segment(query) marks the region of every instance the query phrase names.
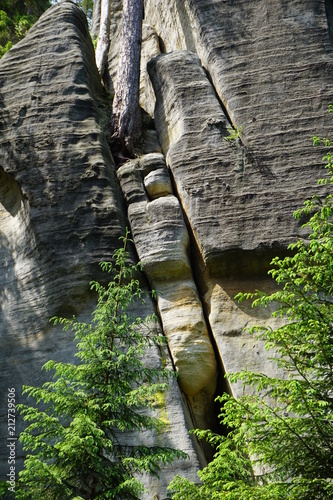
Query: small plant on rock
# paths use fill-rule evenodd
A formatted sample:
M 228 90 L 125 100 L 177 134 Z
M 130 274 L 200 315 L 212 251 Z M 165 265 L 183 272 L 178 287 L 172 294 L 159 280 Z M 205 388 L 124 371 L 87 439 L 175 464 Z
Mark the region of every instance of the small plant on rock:
M 229 126 L 227 128 L 228 134 L 225 138 L 226 141 L 231 142 L 235 141 L 240 138 L 240 135 L 242 131 L 242 126 L 237 127 L 233 127 Z

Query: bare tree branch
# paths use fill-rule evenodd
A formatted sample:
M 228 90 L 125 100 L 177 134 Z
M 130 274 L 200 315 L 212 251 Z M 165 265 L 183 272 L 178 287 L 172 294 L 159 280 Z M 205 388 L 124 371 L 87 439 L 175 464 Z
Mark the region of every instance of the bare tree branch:
M 95 56 L 97 68 L 102 79 L 104 72 L 107 59 L 110 42 L 110 15 L 111 11 L 110 4 L 110 0 L 101 0 L 101 7 L 100 24 L 99 33 Z

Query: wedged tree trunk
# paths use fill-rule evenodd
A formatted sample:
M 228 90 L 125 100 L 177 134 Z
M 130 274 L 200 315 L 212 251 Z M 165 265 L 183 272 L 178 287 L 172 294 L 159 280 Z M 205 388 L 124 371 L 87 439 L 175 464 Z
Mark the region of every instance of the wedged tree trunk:
M 94 0 L 92 18 L 92 22 L 90 31 L 91 35 L 93 38 L 97 38 L 99 34 L 100 27 L 101 7 L 101 0 Z
M 139 105 L 139 93 L 140 61 L 142 32 L 143 0 L 123 0 L 123 11 L 121 35 L 119 60 L 117 77 L 111 122 L 113 152 L 116 147 L 116 153 L 120 162 L 126 159 L 134 156 L 134 146 L 140 137 L 141 131 L 141 115 Z
M 110 7 L 111 0 L 101 0 L 100 24 L 97 44 L 95 56 L 97 68 L 102 79 L 104 72 L 107 59 L 110 42 L 110 23 L 111 5 Z

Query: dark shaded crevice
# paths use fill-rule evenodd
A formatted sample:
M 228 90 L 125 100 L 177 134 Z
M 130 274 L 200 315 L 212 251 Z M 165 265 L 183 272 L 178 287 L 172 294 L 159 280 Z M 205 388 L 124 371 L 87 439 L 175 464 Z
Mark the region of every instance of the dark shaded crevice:
M 3 168 L 0 165 L 0 202 L 7 211 L 13 218 L 17 215 L 21 207 L 21 201 L 23 198 L 22 192 L 20 186 L 11 174 L 5 172 Z
M 158 319 L 159 330 L 165 341 L 161 346 L 157 346 L 161 360 L 166 359 L 169 364 L 170 362 L 172 372 L 177 375 L 177 371 L 171 350 L 164 331 L 162 319 L 158 307 L 157 299 L 152 292 L 153 291 L 149 277 L 149 275 L 143 270 L 141 270 L 136 277 L 140 282 L 141 288 L 147 291 L 154 309 L 154 313 Z M 196 423 L 195 415 L 191 406 L 191 402 L 178 384 L 179 392 L 181 396 L 181 405 L 187 426 L 188 431 L 197 427 Z M 190 438 L 200 464 L 200 469 L 206 466 L 208 462 L 208 458 L 212 458 L 213 456 L 212 450 L 207 450 L 210 445 L 199 442 L 195 436 L 191 435 Z M 119 177 L 117 175 L 117 181 L 123 196 L 122 197 L 122 201 L 126 215 L 126 221 L 127 227 L 131 230 L 131 225 L 128 218 L 128 210 L 130 205 L 122 188 Z M 139 257 L 136 249 L 134 237 L 132 236 L 132 232 L 129 232 L 133 242 L 131 245 L 131 257 L 135 262 L 139 262 Z M 142 183 L 143 181 L 143 171 L 141 171 Z
M 325 0 L 325 9 L 327 18 L 328 32 L 329 37 L 332 45 L 333 45 L 333 0 Z
M 235 130 L 237 129 L 234 125 L 225 105 L 217 92 L 211 76 L 209 71 L 206 67 L 202 67 L 209 82 L 210 83 L 213 90 L 215 96 L 220 105 L 221 108 L 230 126 Z
M 204 413 L 206 414 L 206 423 L 199 420 L 197 420 L 198 416 L 195 409 L 198 395 L 200 401 L 200 393 L 194 397 L 188 396 L 182 391 L 181 387 L 179 387 L 183 402 L 183 411 L 187 421 L 188 429 L 195 428 L 210 428 L 216 432 L 221 432 L 217 417 L 219 410 L 215 413 L 213 400 L 209 405 Z M 204 467 L 207 463 L 213 459 L 214 451 L 210 445 L 204 441 L 199 441 L 196 437 L 192 436 L 192 442 L 195 449 L 201 466 Z M 211 345 L 213 346 L 215 353 L 215 359 L 217 359 L 218 371 L 221 372 L 221 364 L 218 360 L 218 353 L 214 342 L 207 315 L 205 312 L 202 301 L 199 294 L 199 289 L 193 274 L 193 279 L 197 289 L 203 315 Z M 166 355 L 166 351 L 168 351 L 168 356 L 171 362 L 172 370 L 177 373 L 173 357 L 169 346 L 167 342 L 165 349 L 162 345 L 160 352 L 164 358 Z M 151 291 L 151 285 L 148 274 L 142 271 L 142 279 L 144 283 L 144 288 Z M 130 203 L 127 199 L 125 194 L 121 189 L 123 196 L 123 202 L 127 217 L 127 226 L 131 227 L 128 220 L 128 211 Z M 162 318 L 159 313 L 156 300 L 153 300 L 155 312 L 158 318 L 162 333 L 164 335 Z M 193 242 L 194 238 L 189 223 L 185 215 L 184 218 L 190 238 Z M 171 175 L 169 176 L 173 185 L 173 191 L 179 202 L 179 198 L 174 181 Z M 225 391 L 219 389 L 215 396 Z M 137 251 L 134 249 L 136 260 L 138 261 Z M 220 373 L 219 380 L 223 380 L 223 374 Z M 120 178 L 117 176 L 118 183 L 121 185 Z M 182 213 L 184 212 L 180 202 L 179 203 Z M 191 255 L 188 255 L 189 259 L 191 259 Z M 195 265 L 192 263 L 192 267 Z
M 181 200 L 172 171 L 168 168 L 172 185 L 174 195 L 178 199 L 184 220 L 189 236 L 190 241 L 188 258 L 190 262 L 192 272 L 193 280 L 197 289 L 200 302 L 208 334 L 209 339 L 213 348 L 214 353 L 217 365 L 218 376 L 217 377 L 217 387 L 214 397 L 214 401 L 218 395 L 219 396 L 225 393 L 232 395 L 232 391 L 229 382 L 225 377 L 226 371 L 215 340 L 209 319 L 209 314 L 208 305 L 204 298 L 207 288 L 205 281 L 204 276 L 207 271 L 205 264 L 189 220 L 185 211 L 182 205 Z M 218 418 L 220 411 L 220 406 L 214 402 L 215 428 L 211 429 L 215 432 L 222 434 L 225 434 L 225 430 L 221 425 Z
M 158 37 L 159 49 L 161 54 L 165 53 L 167 52 L 164 41 L 163 40 L 159 35 Z

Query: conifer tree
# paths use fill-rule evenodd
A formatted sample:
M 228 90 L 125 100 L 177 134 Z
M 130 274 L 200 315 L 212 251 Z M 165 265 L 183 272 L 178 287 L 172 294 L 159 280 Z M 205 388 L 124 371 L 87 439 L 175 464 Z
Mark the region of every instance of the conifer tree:
M 250 299 L 255 307 L 265 307 L 275 303 L 276 309 L 272 316 L 283 318 L 283 325 L 275 329 L 257 326 L 249 331 L 265 341 L 267 349 L 272 350 L 273 360 L 286 373 L 286 379 L 248 371 L 229 375 L 229 380 L 242 383 L 248 394 L 236 399 L 226 394 L 216 400 L 223 405 L 220 417 L 223 423 L 230 431 L 227 437 L 217 435 L 210 431 L 196 431 L 197 436 L 208 440 L 216 449 L 214 460 L 198 474 L 201 481 L 196 484 L 180 477 L 175 478 L 169 487 L 173 500 L 201 500 L 206 499 L 247 500 L 284 499 L 304 500 L 325 500 L 333 498 L 333 196 L 329 195 L 323 198 L 316 196 L 306 201 L 303 207 L 294 214 L 298 218 L 305 217 L 308 221 L 304 225 L 310 232 L 308 239 L 301 239 L 289 246 L 293 255 L 283 259 L 275 258 L 272 262 L 274 267 L 270 273 L 279 286 L 276 292 L 269 295 L 261 292 L 237 295 L 239 300 Z M 333 156 L 329 151 L 324 158 L 329 176 L 321 184 L 333 183 Z M 323 142 L 315 136 L 314 145 Z M 325 145 L 330 147 L 330 142 L 324 138 Z
M 24 387 L 23 392 L 34 400 L 33 404 L 23 404 L 18 407 L 28 425 L 19 437 L 28 454 L 19 477 L 17 499 L 92 499 L 96 498 L 135 499 L 140 497 L 143 487 L 137 475 L 143 473 L 158 475 L 161 465 L 172 462 L 176 458 L 185 458 L 185 453 L 165 447 L 141 445 L 137 434 L 145 430 L 160 432 L 163 427 L 162 421 L 151 412 L 158 392 L 167 390 L 170 371 L 162 368 L 146 367 L 142 357 L 150 347 L 161 343 L 161 336 L 157 333 L 155 317 L 149 316 L 143 319 L 130 315 L 129 308 L 136 300 L 144 300 L 144 293 L 135 277 L 138 267 L 128 263 L 129 255 L 126 249 L 128 233 L 121 248 L 115 251 L 113 262 L 102 263 L 102 268 L 113 276 L 106 287 L 95 281 L 91 283 L 91 288 L 97 292 L 98 300 L 90 323 L 82 323 L 75 317 L 68 319 L 54 317 L 53 321 L 74 332 L 77 349 L 78 364 L 50 361 L 45 364 L 45 371 L 54 371 L 54 378 L 40 387 Z M 124 444 L 122 434 L 136 431 L 132 444 Z

